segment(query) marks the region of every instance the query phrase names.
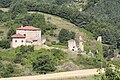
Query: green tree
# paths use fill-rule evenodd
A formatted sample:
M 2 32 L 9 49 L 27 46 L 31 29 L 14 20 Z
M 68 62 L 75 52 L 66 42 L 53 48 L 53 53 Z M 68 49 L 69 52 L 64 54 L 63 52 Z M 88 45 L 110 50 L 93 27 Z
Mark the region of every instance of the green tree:
M 11 36 L 15 34 L 16 32 L 14 28 L 12 27 L 11 26 L 7 34 L 7 39 L 8 39 L 12 40 Z
M 80 65 L 81 64 L 87 67 L 88 68 L 101 68 L 101 61 L 102 63 L 102 67 L 105 67 L 105 62 L 99 57 L 91 57 L 89 58 L 80 54 L 77 56 L 76 63 Z
M 103 74 L 101 74 L 101 78 L 98 80 L 120 80 L 120 73 L 119 68 L 115 67 L 117 68 L 113 69 L 112 68 L 109 64 L 105 69 L 105 73 Z
M 8 64 L 7 66 L 6 64 L 6 68 L 3 74 L 2 73 L 3 77 L 11 77 L 14 72 L 14 68 L 12 64 Z
M 0 47 L 4 49 L 10 48 L 10 40 L 4 40 L 0 41 Z
M 4 71 L 4 66 L 2 62 L 0 60 L 0 78 L 1 78 Z
M 15 57 L 14 62 L 15 63 L 21 64 L 23 61 L 23 57 L 22 53 L 17 53 Z
M 5 8 L 10 6 L 10 5 L 12 1 L 13 0 L 0 0 L 0 6 Z
M 15 65 L 14 67 L 14 65 L 10 63 L 11 64 L 6 64 L 4 67 L 3 72 L 1 74 L 2 77 L 7 77 L 18 76 L 18 74 L 20 74 L 18 70 L 18 68 L 17 70 Z
M 44 29 L 44 27 L 46 27 L 44 15 L 38 14 L 35 13 L 35 14 L 26 15 L 23 19 L 20 20 L 20 23 L 24 25 L 24 26 L 29 25 L 39 27 Z
M 27 13 L 27 8 L 25 4 L 21 2 L 16 2 L 15 4 L 11 5 L 10 10 L 11 13 L 16 16 L 16 15 L 21 14 Z
M 29 53 L 34 51 L 34 46 L 30 46 L 29 44 L 29 46 L 25 46 L 21 45 L 19 48 L 21 49 L 19 49 L 22 54 L 24 54 Z
M 56 70 L 55 66 L 55 62 L 54 62 L 52 57 L 48 54 L 40 54 L 39 57 L 37 57 L 36 61 L 33 62 L 33 70 L 37 72 L 38 73 L 42 74 L 52 72 Z
M 51 51 L 54 58 L 54 60 L 57 65 L 62 63 L 66 60 L 67 54 L 64 52 L 60 50 L 56 49 L 52 49 Z
M 60 5 L 72 2 L 74 0 L 55 0 L 55 3 L 58 5 Z
M 59 32 L 59 34 L 58 38 L 61 43 L 67 43 L 68 40 L 73 39 L 75 38 L 75 34 L 76 33 L 72 32 L 67 31 L 69 30 L 63 29 Z
M 120 37 L 117 41 L 117 48 L 120 49 Z

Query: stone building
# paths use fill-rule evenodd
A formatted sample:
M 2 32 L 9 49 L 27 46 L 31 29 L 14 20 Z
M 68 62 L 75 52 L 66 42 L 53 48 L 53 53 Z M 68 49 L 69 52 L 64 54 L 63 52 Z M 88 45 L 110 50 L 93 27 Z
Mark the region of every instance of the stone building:
M 68 49 L 71 51 L 78 51 L 78 49 L 76 45 L 76 41 L 72 39 L 68 41 Z
M 97 41 L 102 43 L 102 37 L 100 36 L 98 36 Z
M 13 48 L 15 48 L 22 45 L 41 45 L 42 42 L 41 37 L 41 30 L 42 29 L 31 26 L 24 26 L 26 27 L 21 27 L 16 29 L 16 35 L 15 33 L 12 37 L 11 35 L 12 39 L 12 43 L 11 44 Z
M 73 39 L 68 41 L 68 49 L 71 51 L 78 51 L 83 52 L 84 51 L 84 47 L 81 35 L 79 38 L 79 44 L 77 45 L 75 40 L 73 40 Z M 78 46 L 78 47 L 77 48 L 77 46 Z
M 83 37 L 79 36 L 79 48 L 78 48 L 82 53 L 84 51 L 84 47 L 83 43 L 82 38 Z

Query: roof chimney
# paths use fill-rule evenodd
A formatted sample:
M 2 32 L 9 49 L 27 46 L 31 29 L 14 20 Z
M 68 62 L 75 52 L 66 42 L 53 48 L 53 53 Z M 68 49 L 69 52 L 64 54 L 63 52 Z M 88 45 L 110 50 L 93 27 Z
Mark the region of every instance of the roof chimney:
M 23 26 L 24 25 L 21 25 L 21 29 Z

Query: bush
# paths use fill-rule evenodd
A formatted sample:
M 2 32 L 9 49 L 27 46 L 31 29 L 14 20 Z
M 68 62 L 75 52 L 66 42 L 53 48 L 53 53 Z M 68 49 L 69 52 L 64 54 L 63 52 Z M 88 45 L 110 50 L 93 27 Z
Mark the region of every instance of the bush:
M 78 65 L 83 65 L 88 68 L 101 68 L 101 64 L 103 68 L 104 66 L 105 68 L 105 62 L 103 60 L 99 60 L 98 58 L 93 57 L 89 58 L 85 56 L 81 55 L 78 55 L 76 62 Z
M 11 5 L 10 10 L 11 13 L 16 16 L 16 15 L 20 14 L 24 14 L 27 13 L 27 6 L 23 3 L 18 1 L 18 2 L 15 3 Z
M 0 0 L 0 6 L 4 8 L 9 7 L 10 7 L 10 5 L 12 1 L 13 0 Z
M 55 64 L 52 57 L 50 55 L 46 54 L 40 54 L 39 57 L 37 57 L 36 61 L 33 62 L 33 70 L 40 74 L 43 74 L 55 71 L 56 70 L 55 65 Z
M 21 53 L 17 53 L 19 54 L 16 54 L 14 61 L 14 63 L 21 64 L 23 61 L 23 55 Z
M 51 51 L 54 58 L 55 63 L 58 65 L 62 63 L 66 60 L 67 56 L 68 55 L 64 52 L 58 49 L 52 49 Z
M 51 44 L 53 45 L 57 45 L 56 41 L 52 41 Z
M 11 26 L 7 34 L 7 39 L 8 39 L 12 40 L 11 36 L 15 34 L 16 32 L 14 28 L 12 27 Z
M 10 48 L 10 42 L 11 44 L 10 40 L 3 40 L 1 41 L 0 42 L 0 47 L 4 49 L 6 49 Z
M 75 34 L 76 33 L 72 32 L 67 31 L 69 30 L 63 29 L 59 32 L 59 34 L 58 38 L 61 43 L 67 43 L 68 40 L 73 39 L 75 38 Z

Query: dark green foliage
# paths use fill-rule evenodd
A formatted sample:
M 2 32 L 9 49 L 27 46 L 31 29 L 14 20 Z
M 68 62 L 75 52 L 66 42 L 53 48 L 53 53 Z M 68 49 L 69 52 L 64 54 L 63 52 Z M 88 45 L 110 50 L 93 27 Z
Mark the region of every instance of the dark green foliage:
M 120 80 L 120 73 L 119 68 L 115 67 L 117 68 L 113 69 L 112 68 L 109 64 L 105 69 L 105 74 L 101 74 L 101 78 L 98 80 Z
M 43 28 L 45 24 L 45 22 L 44 15 L 38 14 L 29 14 L 31 15 L 26 15 L 23 19 L 19 20 L 18 21 L 25 26 L 29 25 L 38 27 L 42 27 Z
M 104 45 L 103 48 L 103 57 L 107 59 L 108 60 L 109 60 L 114 57 L 115 53 L 114 55 L 114 47 L 112 46 L 108 46 Z
M 118 38 L 117 43 L 117 48 L 120 49 L 120 38 Z
M 93 14 L 94 14 L 98 17 L 102 17 L 100 18 L 104 20 L 104 19 L 108 21 L 114 20 L 113 21 L 118 19 L 120 15 L 119 13 L 120 13 L 119 7 L 120 1 L 118 0 L 101 0 L 96 4 L 98 5 L 96 5 L 92 8 L 93 10 Z M 116 7 L 116 5 L 117 5 L 117 6 Z M 117 17 L 118 17 L 118 18 L 117 19 Z
M 69 30 L 63 29 L 59 32 L 58 40 L 59 38 L 60 43 L 67 43 L 68 40 L 73 39 L 75 38 L 75 34 L 76 33 L 72 32 L 67 31 Z
M 9 21 L 11 18 L 10 13 L 7 13 L 0 11 L 0 19 L 1 17 L 0 21 L 1 23 Z
M 69 35 L 71 35 L 71 39 L 75 39 L 75 32 L 73 32 L 71 31 Z
M 66 3 L 70 3 L 74 0 L 55 0 L 55 4 L 59 5 L 68 4 Z
M 20 52 L 23 54 L 30 53 L 30 52 L 34 52 L 34 46 L 23 46 L 23 45 L 18 48 L 20 48 Z
M 23 14 L 27 13 L 27 8 L 25 4 L 21 2 L 17 2 L 13 4 L 10 8 L 10 12 L 14 15 L 15 15 L 15 16 L 19 14 Z
M 14 60 L 14 63 L 18 63 L 19 64 L 23 62 L 23 55 L 21 53 L 17 53 L 19 54 L 16 54 L 16 56 Z
M 11 27 L 8 32 L 7 35 L 7 39 L 12 40 L 11 36 L 15 34 L 16 32 L 14 28 L 12 27 Z
M 55 63 L 58 65 L 62 63 L 63 61 L 64 63 L 65 58 L 66 60 L 67 54 L 66 53 L 60 50 L 56 49 L 52 49 L 51 51 L 54 58 Z
M 103 42 L 107 44 L 114 45 L 116 48 L 117 40 L 120 36 L 117 30 L 117 29 L 110 27 L 106 28 L 105 28 L 101 30 L 101 33 L 100 33 L 103 38 Z
M 5 31 L 0 31 L 0 34 L 3 34 L 4 32 Z
M 4 40 L 0 41 L 0 47 L 4 49 L 10 48 L 10 40 Z
M 3 76 L 1 74 L 3 73 L 4 67 L 3 63 L 0 61 L 0 78 Z
M 37 72 L 38 73 L 43 74 L 55 71 L 56 67 L 55 69 L 55 62 L 54 62 L 52 57 L 50 55 L 46 54 L 40 54 L 39 57 L 37 57 L 36 61 L 33 62 L 33 70 Z
M 0 7 L 7 8 L 5 7 L 9 7 L 12 1 L 13 0 L 0 0 Z
M 76 62 L 78 65 L 83 65 L 89 68 L 101 68 L 101 64 L 103 68 L 104 66 L 105 68 L 105 62 L 99 58 L 93 57 L 89 58 L 82 55 L 78 55 Z
M 89 30 L 91 32 L 95 35 L 96 39 L 100 34 L 102 36 L 103 42 L 104 43 L 111 45 L 114 45 L 116 48 L 117 44 L 116 46 L 117 42 L 117 41 L 120 36 L 118 30 L 112 25 L 108 23 L 103 23 L 105 22 L 101 23 L 96 22 L 98 23 L 96 23 L 94 22 L 85 27 L 85 29 Z
M 16 55 L 14 59 L 14 62 L 20 64 L 24 64 L 24 63 L 23 59 L 26 58 L 26 55 L 31 53 L 34 52 L 34 46 L 25 46 L 21 45 L 23 46 L 18 47 L 18 50 Z
M 0 73 L 0 77 L 6 77 L 17 76 L 19 73 L 18 69 L 14 66 L 16 65 L 11 64 L 7 64 L 5 65 L 1 63 L 0 66 L 0 70 L 1 68 Z
M 88 2 L 84 9 L 86 10 L 87 9 L 95 6 L 100 0 L 88 0 Z
M 103 31 L 99 32 L 100 33 L 102 34 L 104 38 L 102 39 L 106 39 L 103 41 L 108 44 L 111 44 L 116 46 L 116 44 L 119 44 L 119 36 L 120 38 L 119 31 L 120 30 L 119 27 L 120 11 L 119 7 L 120 1 L 118 0 L 101 0 L 97 2 L 97 4 L 92 7 L 88 7 L 88 9 L 86 11 L 93 14 L 95 17 L 96 18 L 101 22 L 98 23 L 102 22 L 101 23 L 103 22 L 107 24 L 113 24 L 108 26 L 111 26 L 105 29 L 102 29 L 102 26 L 101 29 L 98 29 Z
M 5 70 L 2 75 L 4 77 L 10 77 L 11 76 L 13 72 L 15 72 L 12 64 L 8 64 L 8 66 L 7 64 Z

